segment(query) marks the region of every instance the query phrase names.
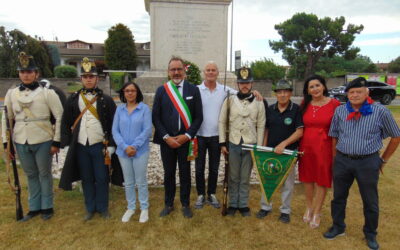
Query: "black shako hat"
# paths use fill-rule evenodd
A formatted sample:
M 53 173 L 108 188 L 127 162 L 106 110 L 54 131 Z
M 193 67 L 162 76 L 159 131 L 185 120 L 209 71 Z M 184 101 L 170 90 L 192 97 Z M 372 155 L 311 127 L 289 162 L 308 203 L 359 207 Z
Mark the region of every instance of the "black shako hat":
M 97 70 L 96 66 L 94 62 L 89 60 L 89 58 L 85 57 L 84 57 L 81 63 L 81 76 L 84 75 L 97 75 Z
M 18 71 L 25 70 L 38 70 L 38 68 L 36 65 L 35 61 L 34 61 L 33 57 L 34 56 L 28 55 L 24 52 L 20 52 L 20 53 L 18 57 L 18 64 L 17 69 Z
M 354 88 L 366 87 L 367 80 L 363 77 L 359 77 L 355 79 L 350 82 L 347 86 L 345 90 L 345 92 L 348 92 L 349 89 Z
M 236 71 L 237 79 L 237 83 L 246 83 L 251 82 L 253 81 L 253 77 L 251 69 L 246 67 L 242 67 Z

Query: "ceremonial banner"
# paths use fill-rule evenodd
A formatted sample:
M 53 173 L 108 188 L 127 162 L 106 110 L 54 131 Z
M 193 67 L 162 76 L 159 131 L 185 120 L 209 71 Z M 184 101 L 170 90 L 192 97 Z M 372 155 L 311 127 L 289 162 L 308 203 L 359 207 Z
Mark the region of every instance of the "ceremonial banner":
M 265 196 L 267 203 L 271 202 L 271 199 L 276 190 L 278 190 L 284 182 L 297 159 L 297 151 L 293 151 L 292 155 L 284 154 L 279 155 L 272 152 L 259 151 L 255 148 L 251 153 L 252 155 L 254 164 L 255 164 L 259 179 L 261 188 Z

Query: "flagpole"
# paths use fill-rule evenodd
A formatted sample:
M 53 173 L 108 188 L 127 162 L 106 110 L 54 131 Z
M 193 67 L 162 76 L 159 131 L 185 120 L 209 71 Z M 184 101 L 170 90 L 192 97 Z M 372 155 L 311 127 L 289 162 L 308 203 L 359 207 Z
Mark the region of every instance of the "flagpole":
M 258 150 L 259 151 L 270 152 L 274 152 L 274 148 L 270 147 L 260 146 L 249 144 L 242 144 L 243 148 L 241 149 L 245 150 L 250 151 L 254 149 L 254 148 Z M 302 155 L 305 153 L 301 152 L 298 152 L 290 150 L 284 149 L 283 154 L 290 155 L 296 154 L 297 155 Z

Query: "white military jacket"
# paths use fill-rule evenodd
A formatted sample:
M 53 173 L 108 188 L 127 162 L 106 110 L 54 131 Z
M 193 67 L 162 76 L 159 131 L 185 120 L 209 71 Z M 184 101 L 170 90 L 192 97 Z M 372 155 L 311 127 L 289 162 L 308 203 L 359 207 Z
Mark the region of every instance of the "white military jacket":
M 235 94 L 229 97 L 229 141 L 234 144 L 238 145 L 243 137 L 243 143 L 262 145 L 263 141 L 266 120 L 265 109 L 263 101 L 258 101 L 255 99 L 251 102 L 245 99 L 241 101 Z M 219 121 L 219 139 L 220 143 L 227 142 L 226 137 L 227 103 L 227 98 L 223 104 L 220 114 Z
M 56 142 L 60 142 L 60 127 L 63 108 L 59 98 L 54 90 L 39 86 L 34 91 L 27 88 L 21 91 L 18 87 L 8 90 L 4 103 L 8 110 L 8 117 L 15 120 L 15 125 L 13 129 L 13 137 L 15 143 L 22 144 L 34 144 L 41 143 L 52 140 Z M 52 113 L 56 121 L 54 127 L 50 121 L 50 114 Z M 2 122 L 2 128 L 3 134 L 6 129 L 5 122 Z M 23 110 L 25 106 L 29 111 L 27 112 Z

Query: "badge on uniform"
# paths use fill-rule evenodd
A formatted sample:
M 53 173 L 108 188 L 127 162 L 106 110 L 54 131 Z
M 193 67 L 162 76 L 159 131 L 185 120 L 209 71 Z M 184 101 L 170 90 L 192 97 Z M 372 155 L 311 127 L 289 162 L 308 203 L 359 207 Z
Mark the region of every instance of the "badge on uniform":
M 287 125 L 291 125 L 292 123 L 292 119 L 288 117 L 289 118 L 285 118 L 284 120 L 284 124 Z

